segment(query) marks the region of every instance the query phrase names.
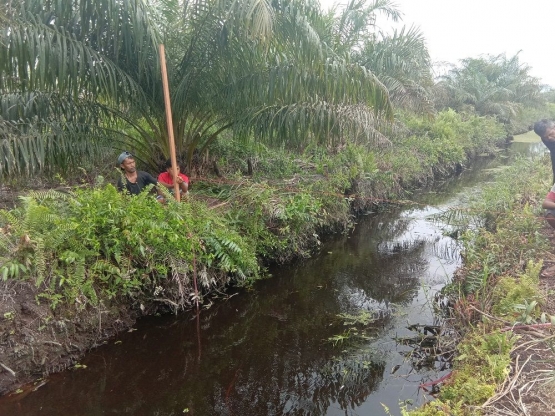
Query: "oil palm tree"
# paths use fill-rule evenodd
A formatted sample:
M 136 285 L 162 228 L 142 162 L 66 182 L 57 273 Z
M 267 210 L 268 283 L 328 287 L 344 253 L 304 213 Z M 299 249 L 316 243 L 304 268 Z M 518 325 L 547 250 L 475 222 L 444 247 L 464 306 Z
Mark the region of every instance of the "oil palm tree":
M 162 155 L 168 155 L 164 110 L 157 49 L 159 43 L 166 43 L 174 130 L 179 153 L 191 157 L 195 149 L 203 149 L 223 131 L 229 128 L 238 136 L 302 146 L 304 140 L 329 141 L 347 135 L 367 140 L 375 137 L 374 120 L 391 117 L 392 111 L 387 90 L 371 72 L 347 59 L 333 54 L 311 27 L 311 18 L 321 12 L 317 3 L 299 1 L 229 0 L 178 1 L 96 0 L 53 2 L 41 0 L 11 1 L 4 3 L 3 13 L 8 20 L 0 35 L 0 169 L 2 174 L 28 172 L 71 164 L 86 155 L 94 155 L 103 149 L 130 147 L 152 167 Z
M 541 86 L 538 79 L 529 75 L 530 67 L 520 63 L 518 54 L 508 58 L 503 54 L 502 55 L 463 59 L 459 67 L 455 67 L 444 76 L 438 84 L 438 89 L 443 92 L 444 101 L 438 103 L 445 107 L 449 107 L 459 110 L 466 108 L 472 108 L 477 114 L 494 116 L 504 123 L 509 123 L 524 106 L 535 106 L 541 101 Z
M 3 16 L 7 19 L 0 35 L 0 166 L 1 174 L 28 173 L 52 167 L 66 167 L 86 156 L 94 156 L 108 144 L 108 139 L 119 139 L 121 135 L 113 134 L 121 123 L 119 113 L 131 103 L 147 100 L 142 85 L 151 82 L 156 65 L 157 34 L 152 31 L 148 9 L 145 4 L 128 0 L 87 2 L 68 1 L 51 3 L 37 0 L 26 0 L 21 2 L 11 1 L 3 3 Z
M 377 20 L 378 16 L 382 15 L 395 22 L 401 20 L 401 14 L 393 0 L 349 0 L 346 4 L 336 3 L 332 8 L 328 14 L 329 20 L 327 31 L 326 41 L 335 52 L 344 56 L 350 55 L 361 48 L 365 44 L 369 42 L 374 42 L 379 31 L 377 24 Z
M 383 32 L 378 24 L 378 17 L 382 16 L 395 22 L 402 18 L 394 2 L 389 0 L 350 0 L 346 5 L 338 4 L 327 13 L 318 27 L 322 38 L 338 56 L 348 57 L 351 61 L 363 67 L 376 76 L 388 91 L 394 107 L 429 113 L 433 112 L 431 93 L 433 83 L 430 58 L 422 33 L 416 28 L 402 28 L 392 33 Z

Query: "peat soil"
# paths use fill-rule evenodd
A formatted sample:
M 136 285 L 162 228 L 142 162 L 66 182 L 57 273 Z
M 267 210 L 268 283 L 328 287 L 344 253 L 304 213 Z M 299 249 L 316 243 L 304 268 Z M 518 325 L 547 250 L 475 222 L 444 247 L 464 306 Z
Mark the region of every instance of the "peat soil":
M 119 332 L 128 329 L 141 314 L 141 310 L 134 311 L 125 303 L 109 307 L 101 305 L 93 309 L 89 307 L 77 312 L 75 308 L 71 310 L 60 307 L 53 311 L 47 301 L 41 302 L 35 287 L 27 282 L 10 280 L 0 283 L 0 395 L 10 394 L 19 397 L 36 389 L 47 382 L 47 376 L 52 373 L 61 371 L 76 365 L 81 357 L 88 351 L 98 346 Z

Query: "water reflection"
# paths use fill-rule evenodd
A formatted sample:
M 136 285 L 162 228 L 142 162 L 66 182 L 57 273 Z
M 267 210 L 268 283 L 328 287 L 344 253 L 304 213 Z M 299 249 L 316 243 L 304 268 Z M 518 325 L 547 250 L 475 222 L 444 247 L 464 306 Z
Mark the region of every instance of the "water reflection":
M 523 157 L 529 158 L 541 156 L 549 152 L 542 142 L 538 140 L 539 141 L 531 143 L 527 142 L 520 142 L 516 141 L 510 144 L 510 149 L 512 154 L 517 154 Z
M 430 219 L 433 215 L 459 201 L 463 193 L 485 178 L 475 171 L 467 171 L 459 178 L 444 183 L 433 192 L 420 192 L 410 207 L 398 207 L 374 217 L 362 218 L 352 233 L 324 244 L 321 255 L 302 263 L 272 270 L 274 278 L 258 283 L 253 291 L 241 292 L 203 311 L 198 319 L 188 314 L 172 317 L 147 318 L 141 321 L 133 332 L 125 333 L 89 354 L 82 362 L 86 368 L 52 376 L 48 384 L 20 400 L 9 398 L 0 399 L 0 415 L 95 415 L 118 414 L 141 415 L 329 415 L 384 414 L 382 404 L 388 405 L 393 415 L 399 414 L 399 400 L 412 399 L 416 405 L 424 400 L 418 389 L 419 382 L 440 377 L 445 366 L 437 362 L 425 367 L 409 358 L 410 346 L 396 344 L 395 337 L 410 335 L 408 324 L 434 322 L 429 303 L 432 293 L 446 282 L 459 264 L 458 243 L 446 235 L 443 225 Z M 361 310 L 371 311 L 379 321 L 364 330 L 370 339 L 360 339 L 355 343 L 329 341 L 347 329 L 337 315 L 344 313 L 355 313 Z

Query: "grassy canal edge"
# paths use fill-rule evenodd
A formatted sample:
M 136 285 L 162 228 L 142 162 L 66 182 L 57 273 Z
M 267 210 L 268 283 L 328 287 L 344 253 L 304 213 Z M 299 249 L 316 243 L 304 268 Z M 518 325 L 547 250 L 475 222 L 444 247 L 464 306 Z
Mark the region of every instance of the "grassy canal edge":
M 462 237 L 463 251 L 463 265 L 455 275 L 454 282 L 443 289 L 443 294 L 450 298 L 449 324 L 459 336 L 451 374 L 438 382 L 439 388 L 428 403 L 416 410 L 402 409 L 403 416 L 492 415 L 550 415 L 555 401 L 551 393 L 555 382 L 555 350 L 553 325 L 555 321 L 555 254 L 553 232 L 544 220 L 541 204 L 550 186 L 551 173 L 548 159 L 522 160 L 501 173 L 495 183 L 489 184 L 464 213 L 461 225 L 468 226 L 470 218 L 481 226 L 468 228 Z

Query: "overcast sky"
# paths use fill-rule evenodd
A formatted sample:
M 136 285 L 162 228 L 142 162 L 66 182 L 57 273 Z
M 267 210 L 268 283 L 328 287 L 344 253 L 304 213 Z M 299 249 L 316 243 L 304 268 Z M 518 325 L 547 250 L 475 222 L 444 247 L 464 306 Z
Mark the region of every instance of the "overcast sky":
M 555 87 L 555 0 L 393 0 L 403 14 L 403 24 L 407 26 L 418 26 L 424 34 L 431 57 L 434 62 L 445 61 L 456 64 L 461 59 L 489 54 L 494 55 L 505 53 L 508 58 L 520 51 L 520 62 L 528 64 L 532 68 L 530 74 L 539 78 L 545 83 Z M 384 31 L 392 25 L 379 16 L 378 25 Z M 323 5 L 338 3 L 345 3 L 345 0 L 320 0 Z

